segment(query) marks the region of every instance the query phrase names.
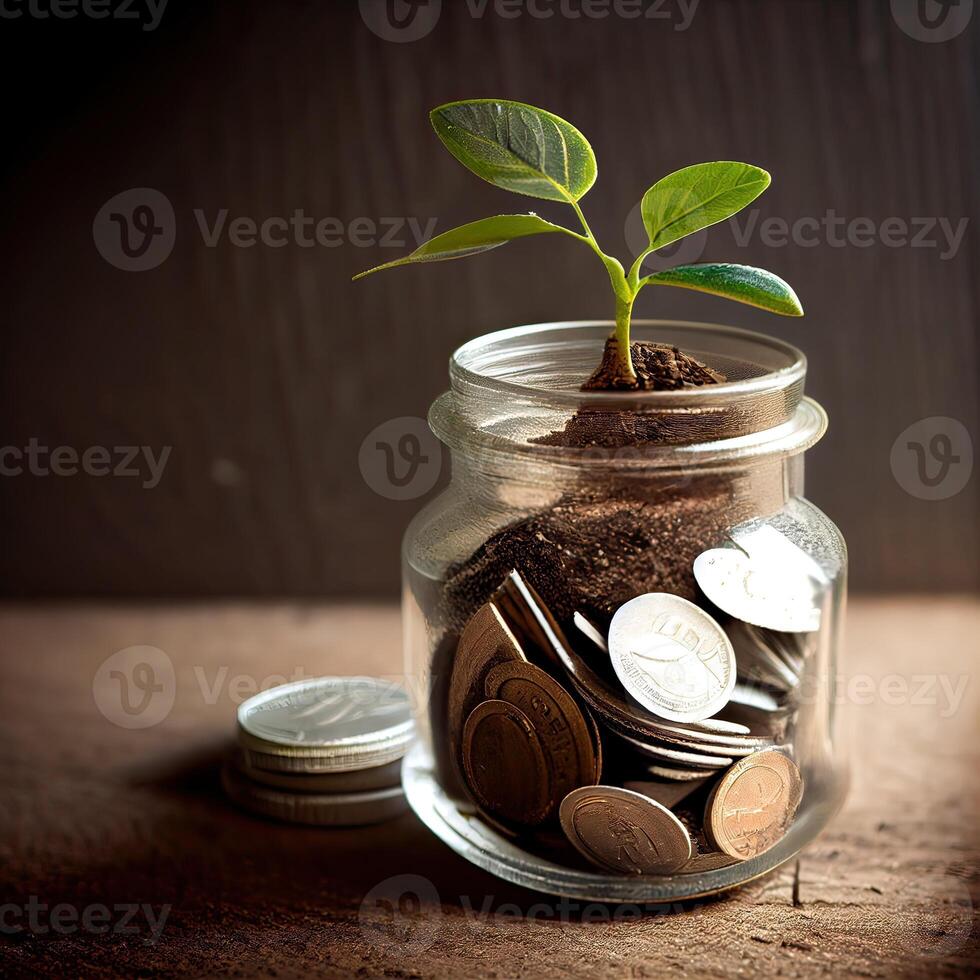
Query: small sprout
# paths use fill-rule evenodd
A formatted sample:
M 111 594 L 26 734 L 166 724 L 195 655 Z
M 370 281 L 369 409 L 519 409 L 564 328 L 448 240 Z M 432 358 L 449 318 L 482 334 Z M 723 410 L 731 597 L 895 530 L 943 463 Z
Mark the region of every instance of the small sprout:
M 583 242 L 595 252 L 607 271 L 615 298 L 614 362 L 602 374 L 602 386 L 629 390 L 638 386 L 630 351 L 630 324 L 636 296 L 646 285 L 669 285 L 706 292 L 788 316 L 804 315 L 794 289 L 769 271 L 743 265 L 720 263 L 684 265 L 641 277 L 642 262 L 651 253 L 693 233 L 727 219 L 756 199 L 770 184 L 770 174 L 756 166 L 730 161 L 705 162 L 684 168 L 656 182 L 642 197 L 641 214 L 649 242 L 627 272 L 619 260 L 601 250 L 578 203 L 595 183 L 597 167 L 593 150 L 583 135 L 569 123 L 548 112 L 522 103 L 498 100 L 476 100 L 449 103 L 433 110 L 430 117 L 436 133 L 454 157 L 479 177 L 506 190 L 531 197 L 564 203 L 572 208 L 582 228 L 582 233 L 548 221 L 533 213 L 486 217 L 435 236 L 409 255 L 358 274 L 355 279 L 386 268 L 458 258 L 486 251 L 518 238 L 547 233 L 562 233 Z

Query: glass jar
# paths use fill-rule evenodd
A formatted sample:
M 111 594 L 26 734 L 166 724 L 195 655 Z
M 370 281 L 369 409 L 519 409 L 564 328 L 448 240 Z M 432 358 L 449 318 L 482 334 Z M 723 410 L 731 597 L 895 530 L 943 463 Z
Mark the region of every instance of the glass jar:
M 666 321 L 635 321 L 632 339 L 674 346 L 726 376 L 721 383 L 656 392 L 581 392 L 580 385 L 596 366 L 613 324 L 599 321 L 526 326 L 490 334 L 461 346 L 450 362 L 451 388 L 431 406 L 429 425 L 452 454 L 452 482 L 412 521 L 403 544 L 405 664 L 414 694 L 419 736 L 402 773 L 408 799 L 421 820 L 458 854 L 504 879 L 553 894 L 600 901 L 663 902 L 715 893 L 745 882 L 784 863 L 817 834 L 843 802 L 847 783 L 834 691 L 846 588 L 846 548 L 837 528 L 803 496 L 803 453 L 824 434 L 827 416 L 804 392 L 806 361 L 801 351 L 779 340 L 729 327 Z M 804 786 L 797 810 L 766 848 L 744 860 L 714 854 L 703 824 L 711 789 L 747 750 L 720 764 L 721 750 L 709 744 L 710 769 L 699 748 L 683 744 L 685 724 L 675 723 L 678 741 L 647 752 L 597 703 L 567 660 L 529 655 L 580 707 L 601 747 L 602 771 L 578 782 L 622 786 L 624 781 L 681 774 L 699 787 L 689 808 L 674 806 L 706 858 L 668 874 L 620 874 L 585 861 L 566 842 L 556 812 L 530 829 L 480 807 L 460 761 L 461 719 L 450 704 L 460 635 L 482 604 L 507 605 L 500 588 L 512 569 L 517 571 L 574 657 L 623 711 L 651 718 L 609 670 L 602 648 L 612 615 L 637 594 L 666 593 L 686 599 L 723 628 L 732 645 L 739 675 L 732 701 L 718 717 L 754 725 L 761 718 L 774 748 L 796 762 Z M 717 594 L 693 568 L 696 558 L 717 548 L 742 567 L 742 592 Z M 518 644 L 532 648 L 535 640 L 510 620 Z M 781 683 L 771 674 L 789 664 L 790 679 Z M 761 576 L 762 600 L 747 582 Z M 519 769 L 527 760 L 518 752 L 510 764 Z M 766 589 L 783 589 L 781 606 Z M 774 649 L 784 663 L 767 666 Z M 769 653 L 750 645 L 762 636 Z

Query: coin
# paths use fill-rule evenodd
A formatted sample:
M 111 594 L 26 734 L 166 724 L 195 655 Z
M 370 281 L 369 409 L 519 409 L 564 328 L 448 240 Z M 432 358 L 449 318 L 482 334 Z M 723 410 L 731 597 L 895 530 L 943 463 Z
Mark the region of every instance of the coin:
M 659 729 L 680 731 L 685 735 L 726 736 L 751 739 L 760 737 L 750 727 L 742 723 L 719 718 L 706 719 L 695 722 L 686 722 L 681 729 L 655 716 L 642 706 L 624 697 L 622 690 L 609 683 L 600 675 L 570 646 L 561 651 L 560 658 L 567 675 L 572 682 L 577 692 L 593 711 L 610 727 L 617 727 L 645 736 L 655 736 Z M 766 744 L 772 743 L 767 733 L 763 739 Z
M 562 629 L 533 587 L 525 581 L 517 570 L 512 570 L 491 600 L 525 645 L 525 653 L 533 651 L 539 654 L 538 661 L 545 665 L 559 665 L 557 649 L 567 645 Z
M 477 803 L 491 814 L 522 825 L 532 826 L 544 821 L 553 807 L 552 777 L 543 747 L 529 718 L 518 707 L 501 700 L 487 700 L 477 706 L 465 721 L 462 739 L 462 756 L 467 783 Z
M 788 705 L 768 691 L 756 686 L 738 682 L 733 686 L 730 702 L 735 710 L 752 710 L 766 714 L 773 715 L 788 709 Z
M 783 531 L 764 521 L 753 520 L 732 528 L 729 533 L 729 537 L 736 547 L 759 561 L 786 568 L 795 576 L 809 579 L 817 588 L 829 585 L 829 580 L 822 566 L 802 545 L 807 540 L 806 531 L 789 523 Z M 794 541 L 792 535 L 799 539 Z
M 723 769 L 731 765 L 735 760 L 759 750 L 753 745 L 736 748 L 724 745 L 716 745 L 711 742 L 698 742 L 686 739 L 660 738 L 644 741 L 622 733 L 619 737 L 642 754 L 652 758 L 692 765 L 703 765 L 718 769 Z
M 720 732 L 703 730 L 700 725 L 683 726 L 666 723 L 658 726 L 656 735 L 665 739 L 681 739 L 696 740 L 704 746 L 710 745 L 721 748 L 754 747 L 757 751 L 770 746 L 772 741 L 771 736 L 753 730 L 747 726 L 738 726 L 746 734 L 725 734 Z
M 689 770 L 670 766 L 650 765 L 646 767 L 646 772 L 658 779 L 693 782 L 694 781 L 701 781 L 705 779 L 705 769 L 699 769 Z
M 360 793 L 290 793 L 255 783 L 248 779 L 231 763 L 227 763 L 222 772 L 222 780 L 226 793 L 235 803 L 252 812 L 288 822 L 322 826 L 360 826 L 378 823 L 394 818 L 407 810 L 407 802 L 400 786 Z
M 526 662 L 524 651 L 494 604 L 488 603 L 479 608 L 464 629 L 459 639 L 450 674 L 447 720 L 451 757 L 458 774 L 462 774 L 462 736 L 464 723 L 475 706 L 484 699 L 485 678 L 493 667 L 505 662 Z
M 556 810 L 564 796 L 574 788 L 594 782 L 597 761 L 591 733 L 582 712 L 568 693 L 546 672 L 530 664 L 513 662 L 501 664 L 491 670 L 485 681 L 485 693 L 488 698 L 505 701 L 519 708 L 531 722 L 543 748 L 551 772 L 552 804 L 549 808 L 549 817 Z
M 738 677 L 752 682 L 765 684 L 785 692 L 793 690 L 800 684 L 800 672 L 793 668 L 781 653 L 776 637 L 783 635 L 733 619 L 725 628 L 735 651 Z
M 383 765 L 356 770 L 321 773 L 311 772 L 271 770 L 255 764 L 255 756 L 247 749 L 241 749 L 235 758 L 235 763 L 243 775 L 254 782 L 279 789 L 303 793 L 350 793 L 389 788 L 400 785 L 402 760 L 398 759 Z
M 642 742 L 624 735 L 620 735 L 630 748 L 638 752 L 645 757 L 662 764 L 671 764 L 675 763 L 687 768 L 721 769 L 731 765 L 735 759 L 729 757 L 682 751 Z
M 602 739 L 600 728 L 591 712 L 585 709 L 583 713 L 590 731 L 595 759 L 595 764 L 593 777 L 590 782 L 597 785 L 601 780 L 604 762 Z
M 735 547 L 710 549 L 695 558 L 693 569 L 698 585 L 711 602 L 733 617 L 753 625 L 791 633 L 817 631 L 821 620 L 820 595 L 828 582 L 818 564 L 799 547 L 773 528 L 764 525 L 751 531 L 737 535 Z
M 617 610 L 611 622 L 608 643 L 613 669 L 629 694 L 657 716 L 671 721 L 692 722 L 709 718 L 719 712 L 729 700 L 736 678 L 735 656 L 728 637 L 712 617 L 688 600 L 666 593 L 649 593 L 630 600 Z
M 604 635 L 591 621 L 578 611 L 573 614 L 573 622 L 580 632 L 586 637 L 604 654 L 608 654 L 608 646 Z
M 803 781 L 798 767 L 786 754 L 770 750 L 749 756 L 735 764 L 721 779 L 709 798 L 705 810 L 704 825 L 712 843 L 717 849 L 734 858 L 746 860 L 765 852 L 782 838 L 791 823 L 803 794 Z
M 683 874 L 698 874 L 716 870 L 738 864 L 737 860 L 719 851 L 710 851 L 693 854 L 690 860 L 678 873 Z
M 398 685 L 372 677 L 325 677 L 286 684 L 259 693 L 241 704 L 237 711 L 239 743 L 254 764 L 263 769 L 322 773 L 354 770 L 384 765 L 403 756 L 413 736 L 414 729 L 408 696 Z
M 560 821 L 568 840 L 590 862 L 606 870 L 623 874 L 671 874 L 686 864 L 691 856 L 692 850 L 690 837 L 684 827 L 670 811 L 655 801 L 638 793 L 616 787 L 595 786 L 576 789 L 566 796 L 560 807 Z

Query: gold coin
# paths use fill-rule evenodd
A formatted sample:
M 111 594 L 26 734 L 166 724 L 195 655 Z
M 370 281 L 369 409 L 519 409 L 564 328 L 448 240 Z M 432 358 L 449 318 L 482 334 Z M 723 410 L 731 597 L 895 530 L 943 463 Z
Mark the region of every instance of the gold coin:
M 485 692 L 487 697 L 505 701 L 521 709 L 531 722 L 544 749 L 551 774 L 552 800 L 548 816 L 553 815 L 564 796 L 579 786 L 592 784 L 596 773 L 596 756 L 591 733 L 582 712 L 568 693 L 546 672 L 530 664 L 513 662 L 497 665 L 486 677 Z
M 551 773 L 544 749 L 531 721 L 518 707 L 501 700 L 489 700 L 478 705 L 468 717 L 464 726 L 462 740 L 463 765 L 467 783 L 477 803 L 492 815 L 525 826 L 533 826 L 544 821 L 552 808 L 553 791 Z
M 639 875 L 673 874 L 691 859 L 692 849 L 690 836 L 679 820 L 667 809 L 646 796 L 616 787 L 606 786 L 593 786 L 576 789 L 566 796 L 560 807 L 561 825 L 570 843 L 588 860 L 599 867 L 615 873 Z
M 458 775 L 462 772 L 461 743 L 464 723 L 477 704 L 484 699 L 485 677 L 493 667 L 506 662 L 527 662 L 523 650 L 494 604 L 488 602 L 474 614 L 461 634 L 453 661 L 449 683 L 447 724 L 451 758 Z
M 745 860 L 755 857 L 772 847 L 784 836 L 795 814 L 803 793 L 803 779 L 797 766 L 786 754 L 770 750 L 751 755 L 738 762 L 726 772 L 710 795 L 705 810 L 704 825 L 711 842 L 717 849 L 734 858 Z

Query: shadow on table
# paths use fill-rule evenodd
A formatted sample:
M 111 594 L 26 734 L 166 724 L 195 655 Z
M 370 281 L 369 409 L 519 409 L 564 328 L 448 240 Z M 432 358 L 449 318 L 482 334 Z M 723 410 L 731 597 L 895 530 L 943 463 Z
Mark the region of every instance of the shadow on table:
M 283 823 L 244 812 L 227 799 L 221 787 L 220 770 L 231 746 L 224 742 L 174 761 L 169 768 L 134 774 L 131 785 L 135 791 L 162 795 L 174 802 L 165 836 L 184 851 L 179 862 L 188 887 L 206 893 L 218 870 L 224 901 L 249 905 L 306 906 L 357 909 L 366 901 L 385 905 L 413 894 L 418 902 L 433 901 L 469 915 L 530 917 L 540 920 L 608 921 L 635 915 L 683 914 L 718 899 L 642 907 L 582 902 L 549 896 L 505 882 L 468 863 L 439 841 L 412 813 L 372 827 L 322 828 Z

